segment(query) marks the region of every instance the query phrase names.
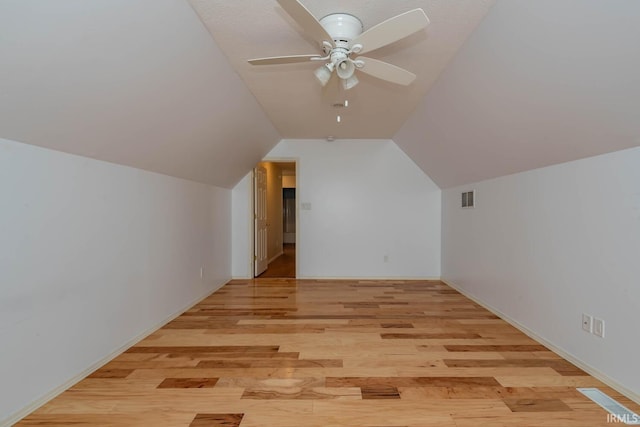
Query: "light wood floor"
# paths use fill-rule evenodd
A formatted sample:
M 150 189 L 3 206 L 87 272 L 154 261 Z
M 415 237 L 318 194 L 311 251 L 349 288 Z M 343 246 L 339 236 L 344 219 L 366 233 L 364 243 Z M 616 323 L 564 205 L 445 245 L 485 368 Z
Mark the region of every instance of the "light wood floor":
M 606 412 L 576 391 L 575 386 L 598 387 L 637 412 L 639 407 L 440 282 L 364 281 L 298 281 L 291 279 L 258 279 L 249 281 L 233 281 L 20 422 L 20 426 L 47 425 L 244 427 L 363 426 L 458 426 L 606 426 Z

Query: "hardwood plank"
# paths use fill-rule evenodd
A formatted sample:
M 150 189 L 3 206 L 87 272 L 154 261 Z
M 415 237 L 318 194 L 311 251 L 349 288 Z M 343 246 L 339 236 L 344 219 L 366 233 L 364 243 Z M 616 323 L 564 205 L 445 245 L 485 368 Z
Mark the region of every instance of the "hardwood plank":
M 280 346 L 184 346 L 168 347 L 170 346 L 158 347 L 134 346 L 127 350 L 126 353 L 209 353 L 241 352 L 245 353 L 254 352 L 278 352 Z
M 337 388 L 323 387 L 305 387 L 301 388 L 295 387 L 280 387 L 268 386 L 270 387 L 246 388 L 241 399 L 280 400 L 286 400 L 290 399 L 301 400 L 349 399 L 354 400 L 361 400 L 363 397 L 359 388 L 351 388 L 341 387 Z
M 135 369 L 109 369 L 101 368 L 89 375 L 88 378 L 125 378 L 131 374 Z
M 498 382 L 492 377 L 342 377 L 326 377 L 326 386 L 333 387 L 343 386 L 352 387 L 426 387 L 432 386 L 439 387 L 452 387 L 461 385 L 472 386 L 499 386 Z
M 372 386 L 361 387 L 362 399 L 400 399 L 400 395 L 398 389 L 395 387 L 390 387 L 382 386 L 380 387 Z
M 194 419 L 189 426 L 192 427 L 239 427 L 242 420 L 244 414 L 197 414 Z
M 379 325 L 383 328 L 414 328 L 414 325 L 410 323 L 382 323 Z
M 76 414 L 66 414 L 62 416 L 58 414 L 46 414 L 42 413 L 34 414 L 16 424 L 22 427 L 41 426 L 55 426 L 64 427 L 68 426 L 81 427 L 99 426 L 102 427 L 137 427 L 160 426 L 189 426 L 193 418 L 193 414 L 185 412 L 156 412 L 152 413 L 128 414 L 115 414 L 111 413 L 93 414 L 88 413 Z
M 408 333 L 382 333 L 380 338 L 387 339 L 454 339 L 478 339 L 483 337 L 475 333 Z
M 548 351 L 548 349 L 541 345 L 445 345 L 445 350 L 452 352 L 525 352 Z
M 206 360 L 198 363 L 197 368 L 306 368 L 329 367 L 342 367 L 342 360 L 334 359 L 310 359 L 306 360 L 282 359 L 268 358 L 270 359 L 242 360 Z
M 510 408 L 512 412 L 548 412 L 567 411 L 571 411 L 571 408 L 560 399 L 504 399 L 505 404 Z
M 215 386 L 219 379 L 217 378 L 167 378 L 158 385 L 158 388 L 209 388 Z
M 449 367 L 464 367 L 469 368 L 492 367 L 520 367 L 524 368 L 541 367 L 548 367 L 553 369 L 562 375 L 578 375 L 587 376 L 588 374 L 566 361 L 561 359 L 496 359 L 492 360 L 488 359 L 471 359 L 467 360 L 459 359 L 443 359 L 444 363 Z

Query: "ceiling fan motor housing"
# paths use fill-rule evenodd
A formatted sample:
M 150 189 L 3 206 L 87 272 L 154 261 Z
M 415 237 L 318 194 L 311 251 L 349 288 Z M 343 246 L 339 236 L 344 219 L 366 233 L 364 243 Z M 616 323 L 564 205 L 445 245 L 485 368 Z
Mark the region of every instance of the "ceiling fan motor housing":
M 363 32 L 363 27 L 362 22 L 356 17 L 352 15 L 343 13 L 335 13 L 323 17 L 319 22 L 330 36 L 331 35 L 336 46 L 347 48 L 350 42 Z

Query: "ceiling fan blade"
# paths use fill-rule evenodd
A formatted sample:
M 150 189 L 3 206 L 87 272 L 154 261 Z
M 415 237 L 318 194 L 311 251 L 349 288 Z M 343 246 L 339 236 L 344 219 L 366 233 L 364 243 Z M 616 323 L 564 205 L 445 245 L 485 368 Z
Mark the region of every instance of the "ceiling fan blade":
M 359 56 L 356 60 L 364 62 L 364 65 L 358 70 L 374 77 L 400 85 L 409 85 L 415 80 L 416 75 L 404 69 L 388 63 L 371 58 Z
M 287 56 L 270 57 L 251 59 L 247 61 L 253 65 L 268 65 L 285 64 L 305 62 L 310 62 L 312 58 L 319 58 L 322 56 L 316 55 L 291 55 Z
M 357 37 L 351 42 L 351 46 L 358 44 L 364 46 L 359 53 L 369 52 L 387 45 L 404 38 L 427 27 L 430 22 L 424 11 L 418 8 L 393 17 L 369 29 Z
M 297 0 L 277 0 L 280 5 L 302 28 L 308 34 L 321 45 L 323 41 L 330 42 L 333 46 L 333 39 L 327 32 L 317 19 L 310 13 L 308 9 Z

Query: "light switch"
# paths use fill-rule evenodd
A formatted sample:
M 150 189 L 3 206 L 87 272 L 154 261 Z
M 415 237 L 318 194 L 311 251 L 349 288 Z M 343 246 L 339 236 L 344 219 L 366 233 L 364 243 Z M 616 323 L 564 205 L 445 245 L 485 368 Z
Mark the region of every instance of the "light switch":
M 605 324 L 604 320 L 598 318 L 594 318 L 593 321 L 593 333 L 597 336 L 604 338 L 605 336 Z

